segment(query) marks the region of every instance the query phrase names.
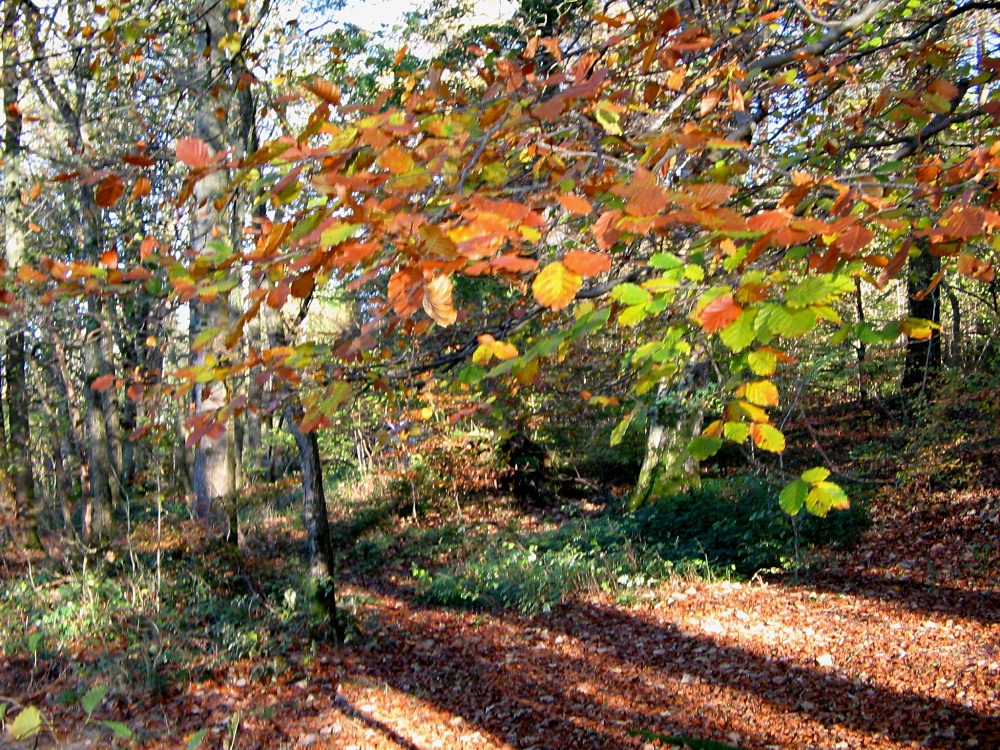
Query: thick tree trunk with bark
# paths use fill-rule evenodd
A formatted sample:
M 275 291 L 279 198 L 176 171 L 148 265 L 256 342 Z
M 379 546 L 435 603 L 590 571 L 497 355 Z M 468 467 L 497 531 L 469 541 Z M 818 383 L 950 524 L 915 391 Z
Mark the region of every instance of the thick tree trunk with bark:
M 204 52 L 199 58 L 200 102 L 194 116 L 193 136 L 206 144 L 212 154 L 225 150 L 228 144 L 225 130 L 232 99 L 229 77 L 231 72 L 220 52 L 219 42 L 227 32 L 227 6 L 222 2 L 209 7 L 198 21 L 197 45 Z M 194 514 L 199 520 L 208 521 L 212 515 L 212 507 L 216 500 L 231 501 L 236 491 L 235 444 L 232 420 L 227 420 L 221 435 L 201 438 L 196 448 L 193 483 L 195 495 Z M 211 244 L 231 240 L 230 216 L 219 205 L 226 200 L 228 174 L 220 169 L 198 181 L 194 191 L 196 206 L 191 224 L 191 246 L 196 253 L 207 255 L 213 252 Z M 221 295 L 213 303 L 194 303 L 192 313 L 192 334 L 211 328 L 226 328 L 231 318 L 228 295 Z M 195 412 L 199 415 L 209 415 L 227 404 L 229 397 L 226 384 L 220 381 L 212 381 L 195 389 Z M 195 355 L 195 366 L 204 364 L 206 354 L 224 355 L 217 338 L 212 351 L 202 351 Z M 220 110 L 227 115 L 221 118 L 217 115 Z
M 3 70 L 3 100 L 5 123 L 3 141 L 3 247 L 5 259 L 11 269 L 16 269 L 23 261 L 26 220 L 22 211 L 20 183 L 23 163 L 22 120 L 20 105 L 19 53 L 17 43 L 18 7 L 11 2 L 4 9 L 2 34 Z M 35 548 L 40 547 L 35 512 L 34 483 L 30 458 L 29 398 L 27 394 L 25 336 L 17 320 L 7 322 L 12 328 L 5 338 L 6 356 L 5 360 L 7 387 L 7 414 L 9 422 L 9 444 L 6 451 L 8 463 L 2 468 L 12 482 L 18 531 L 16 537 L 22 546 Z
M 651 413 L 645 456 L 636 485 L 630 498 L 629 507 L 634 509 L 700 485 L 699 463 L 687 454 L 687 445 L 700 432 L 704 418 L 704 407 L 696 392 L 708 383 L 708 364 L 703 361 L 692 361 L 678 382 L 661 386 Z
M 91 494 L 83 514 L 83 536 L 88 542 L 101 539 L 106 535 L 111 526 L 113 502 L 112 488 L 110 477 L 112 468 L 108 447 L 107 432 L 104 412 L 101 406 L 99 394 L 92 389 L 91 384 L 101 373 L 98 335 L 96 331 L 90 331 L 83 342 L 84 374 L 85 430 L 87 438 Z

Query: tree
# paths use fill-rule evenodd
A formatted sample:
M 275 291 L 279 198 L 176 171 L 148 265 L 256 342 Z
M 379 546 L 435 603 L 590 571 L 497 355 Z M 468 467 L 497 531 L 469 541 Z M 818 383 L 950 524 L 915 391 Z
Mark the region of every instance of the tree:
M 528 381 L 572 342 L 614 323 L 625 333 L 640 332 L 629 360 L 635 406 L 624 425 L 650 410 L 650 395 L 675 389 L 704 355 L 723 379 L 715 385 L 722 413 L 663 467 L 678 480 L 728 439 L 763 453 L 781 453 L 786 443 L 771 411 L 782 403 L 775 373 L 790 370 L 802 337 L 821 336 L 836 344 L 855 335 L 835 307 L 855 295 L 855 277 L 878 288 L 892 281 L 922 243 L 949 271 L 992 278 L 991 237 L 999 218 L 988 206 L 998 164 L 991 130 L 1000 110 L 993 83 L 997 70 L 989 51 L 971 58 L 963 42 L 994 4 L 977 3 L 945 8 L 927 2 L 917 8 L 880 1 L 849 6 L 838 19 L 802 3 L 762 13 L 740 5 L 623 9 L 615 15 L 597 14 L 595 26 L 569 50 L 556 38 L 527 35 L 509 54 L 479 46 L 476 70 L 397 72 L 404 98 L 397 105 L 341 106 L 338 88 L 317 79 L 306 87 L 320 100 L 303 132 L 267 143 L 248 159 L 246 169 L 271 168 L 271 199 L 288 217 L 269 226 L 254 252 L 244 258 L 258 287 L 250 296 L 276 308 L 334 277 L 373 289 L 359 338 L 319 349 L 304 343 L 249 363 L 298 386 L 306 405 L 303 425 L 318 428 L 341 402 L 342 384 L 393 378 L 457 364 L 480 350 L 483 335 L 515 351 L 490 370 L 475 364 L 461 372 L 465 383 L 509 375 Z M 787 510 L 820 513 L 847 503 L 842 491 L 819 470 L 794 480 L 782 497 Z M 454 297 L 455 275 L 508 285 L 510 304 L 494 310 L 457 310 Z M 432 324 L 459 330 L 421 358 L 385 350 L 386 332 L 425 335 Z M 908 315 L 884 335 L 931 338 L 935 321 Z M 552 327 L 522 351 L 508 339 L 537 317 Z M 559 311 L 573 306 L 576 320 L 561 325 Z M 966 77 L 981 88 L 977 100 L 968 99 Z

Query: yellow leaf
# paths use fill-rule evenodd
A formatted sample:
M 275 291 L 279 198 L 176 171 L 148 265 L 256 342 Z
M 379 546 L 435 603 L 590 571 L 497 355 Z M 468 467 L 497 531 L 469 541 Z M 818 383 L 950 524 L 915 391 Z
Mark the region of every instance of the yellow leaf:
M 500 360 L 507 360 L 518 356 L 519 353 L 516 347 L 509 343 L 500 341 L 493 344 L 492 347 L 493 354 Z
M 532 286 L 533 294 L 538 303 L 547 308 L 554 310 L 559 310 L 568 305 L 574 299 L 582 284 L 582 277 L 566 268 L 561 262 L 555 261 L 544 268 L 535 279 Z
M 452 301 L 452 290 L 453 286 L 449 276 L 438 276 L 426 284 L 424 289 L 423 308 L 432 319 L 439 325 L 443 327 L 449 326 L 457 320 L 457 314 Z
M 775 385 L 769 380 L 747 382 L 744 387 L 744 396 L 750 403 L 762 406 L 775 406 L 779 404 L 779 392 Z

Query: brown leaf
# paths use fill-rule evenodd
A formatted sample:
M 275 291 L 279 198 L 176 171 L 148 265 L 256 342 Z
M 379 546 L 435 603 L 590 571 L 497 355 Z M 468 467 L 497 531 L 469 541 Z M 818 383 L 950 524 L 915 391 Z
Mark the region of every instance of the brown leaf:
M 123 195 L 125 188 L 123 181 L 119 176 L 112 174 L 101 180 L 95 191 L 95 200 L 98 205 L 103 208 L 108 208 L 116 204 Z
M 447 327 L 453 324 L 457 319 L 457 312 L 453 305 L 452 293 L 453 287 L 450 277 L 442 275 L 434 278 L 425 285 L 422 305 L 425 312 L 440 326 Z
M 93 391 L 98 392 L 102 392 L 107 390 L 114 384 L 115 378 L 113 374 L 105 374 L 94 379 L 90 386 Z
M 326 81 L 318 77 L 316 77 L 304 85 L 306 89 L 328 103 L 335 105 L 340 105 L 341 101 L 341 92 L 339 88 L 336 84 Z

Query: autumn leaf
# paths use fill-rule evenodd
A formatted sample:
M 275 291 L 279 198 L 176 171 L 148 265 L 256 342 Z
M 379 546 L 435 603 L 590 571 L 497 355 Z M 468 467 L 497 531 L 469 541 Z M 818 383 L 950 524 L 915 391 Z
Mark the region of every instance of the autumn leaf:
M 454 241 L 440 230 L 436 225 L 426 223 L 419 226 L 418 233 L 425 243 L 428 254 L 446 260 L 453 260 L 459 257 L 458 249 Z
M 99 182 L 94 195 L 96 203 L 103 208 L 108 208 L 116 204 L 123 195 L 125 190 L 124 184 L 121 178 L 113 174 L 107 176 Z
M 859 224 L 855 224 L 842 233 L 831 245 L 839 252 L 841 257 L 850 259 L 856 256 L 858 252 L 869 244 L 874 237 L 874 233 L 866 227 Z
M 392 146 L 384 151 L 379 157 L 378 161 L 385 169 L 394 174 L 404 174 L 412 171 L 415 165 L 414 159 L 407 153 L 398 147 Z
M 742 312 L 742 307 L 734 301 L 731 294 L 726 294 L 712 300 L 701 312 L 700 319 L 702 328 L 707 332 L 711 333 L 722 330 L 737 320 Z
M 761 406 L 777 406 L 779 403 L 779 393 L 777 387 L 769 380 L 746 382 L 736 394 L 743 397 L 751 403 Z
M 309 91 L 330 104 L 337 105 L 341 104 L 341 92 L 339 87 L 335 84 L 324 80 L 318 77 L 314 77 L 311 81 L 303 85 Z
M 24 264 L 19 267 L 17 275 L 18 280 L 25 283 L 43 283 L 49 280 L 49 277 L 43 274 L 28 264 Z
M 210 157 L 209 148 L 205 142 L 197 138 L 183 138 L 177 140 L 175 151 L 178 159 L 189 167 L 197 169 L 205 167 L 209 163 Z
M 610 270 L 611 266 L 611 257 L 605 254 L 578 250 L 572 250 L 561 260 L 567 269 L 585 278 L 595 276 Z
M 107 390 L 115 383 L 115 378 L 113 374 L 106 374 L 95 378 L 91 385 L 91 389 L 96 392 L 102 392 Z
M 425 285 L 422 305 L 425 312 L 440 326 L 447 327 L 453 324 L 457 319 L 457 312 L 454 307 L 452 296 L 453 286 L 450 276 L 443 275 L 434 278 Z
M 749 433 L 755 445 L 762 450 L 777 453 L 783 452 L 785 448 L 785 437 L 777 428 L 770 424 L 754 423 L 749 426 Z
M 554 310 L 559 310 L 568 305 L 575 297 L 582 284 L 582 276 L 570 270 L 561 262 L 556 261 L 546 266 L 536 277 L 532 286 L 533 294 L 538 303 L 547 308 Z
M 563 208 L 571 213 L 580 214 L 589 214 L 593 209 L 592 205 L 587 199 L 570 193 L 557 195 L 557 200 Z
M 129 196 L 129 202 L 133 202 L 151 193 L 152 189 L 152 183 L 150 179 L 144 176 L 140 176 L 136 181 Z

